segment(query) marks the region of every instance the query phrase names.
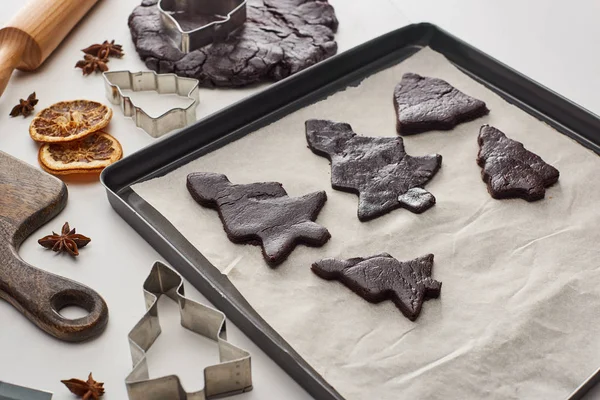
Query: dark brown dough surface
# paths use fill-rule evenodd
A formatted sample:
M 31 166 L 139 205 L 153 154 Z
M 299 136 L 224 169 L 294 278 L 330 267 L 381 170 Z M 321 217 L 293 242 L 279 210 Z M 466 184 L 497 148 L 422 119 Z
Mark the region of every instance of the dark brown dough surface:
M 394 91 L 394 102 L 397 118 L 397 132 L 404 135 L 413 134 L 434 130 L 450 130 L 460 123 L 473 120 L 489 113 L 485 103 L 461 92 L 445 81 L 437 78 L 423 77 L 413 73 L 406 73 Z
M 334 189 L 359 194 L 358 218 L 363 222 L 380 216 L 401 207 L 416 213 L 424 212 L 435 204 L 435 197 L 421 187 L 433 177 L 441 166 L 442 156 L 437 154 L 415 157 L 406 154 L 402 137 L 372 137 L 358 136 L 347 123 L 338 123 L 326 120 L 307 120 L 306 125 L 306 135 L 309 147 L 315 154 L 329 158 L 331 162 L 331 182 Z
M 181 76 L 197 78 L 204 87 L 239 87 L 263 81 L 279 80 L 306 68 L 337 53 L 337 44 L 333 38 L 338 24 L 333 7 L 324 0 L 247 0 L 247 20 L 244 26 L 223 42 L 213 44 L 187 54 L 182 53 L 175 47 L 167 36 L 161 33 L 162 26 L 156 5 L 159 0 L 144 0 L 141 6 L 136 7 L 129 18 L 129 25 L 135 47 L 148 68 L 160 73 L 175 73 Z
M 440 297 L 441 283 L 431 278 L 434 255 L 430 254 L 413 260 L 402 262 L 397 260 L 387 253 L 375 256 L 366 258 L 356 258 L 345 260 L 327 259 L 316 262 L 312 266 L 312 271 L 323 279 L 339 281 L 369 302 L 378 303 L 388 299 L 394 302 L 403 314 L 413 322 L 419 316 L 423 303 L 427 299 Z
M 483 125 L 480 130 L 478 141 L 480 148 L 477 159 L 478 165 L 482 167 L 482 178 L 487 184 L 488 190 L 492 197 L 498 199 L 519 197 L 531 202 L 545 198 L 545 189 L 558 181 L 559 173 L 557 169 L 546 163 L 537 155 L 525 149 L 521 143 L 508 138 L 500 130 L 488 125 Z
M 269 265 L 275 266 L 283 262 L 299 243 L 313 246 L 321 246 L 329 240 L 330 235 L 327 229 L 314 222 L 327 199 L 325 191 L 311 193 L 301 197 L 290 198 L 280 183 L 272 182 L 235 185 L 230 182 L 225 175 L 212 173 L 194 173 L 187 176 L 187 187 L 194 200 L 203 206 L 212 208 L 217 210 L 229 239 L 235 243 L 248 243 L 262 246 L 263 256 Z

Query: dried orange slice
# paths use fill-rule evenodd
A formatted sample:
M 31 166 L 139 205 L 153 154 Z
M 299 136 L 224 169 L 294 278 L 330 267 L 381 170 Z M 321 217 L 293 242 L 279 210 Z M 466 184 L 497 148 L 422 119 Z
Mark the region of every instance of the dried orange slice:
M 29 130 L 33 140 L 44 143 L 65 142 L 80 139 L 107 126 L 112 117 L 112 109 L 98 102 L 83 100 L 61 102 L 57 103 L 39 112 L 31 123 Z
M 41 146 L 39 150 L 38 157 L 39 162 L 43 169 L 52 174 L 56 175 L 90 173 L 99 173 L 107 166 L 122 158 L 123 151 L 120 143 L 112 136 L 104 132 L 95 132 L 80 140 L 64 143 L 47 143 Z

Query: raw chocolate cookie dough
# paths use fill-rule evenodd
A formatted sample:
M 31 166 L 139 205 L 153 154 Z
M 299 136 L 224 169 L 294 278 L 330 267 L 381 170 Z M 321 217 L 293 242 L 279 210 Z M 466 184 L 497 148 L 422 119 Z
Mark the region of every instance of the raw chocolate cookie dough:
M 525 149 L 521 143 L 508 138 L 500 130 L 488 125 L 483 125 L 480 130 L 478 141 L 480 148 L 477 159 L 478 165 L 482 167 L 482 178 L 487 184 L 488 190 L 492 197 L 498 199 L 519 197 L 529 201 L 533 201 L 543 199 L 545 195 L 545 189 L 558 181 L 559 173 L 557 169 L 546 163 L 537 155 Z
M 330 236 L 328 230 L 314 222 L 327 199 L 324 191 L 311 193 L 297 198 L 290 198 L 280 183 L 272 182 L 235 185 L 230 182 L 225 175 L 212 173 L 194 173 L 187 176 L 187 187 L 194 200 L 203 206 L 212 208 L 217 210 L 230 240 L 235 243 L 248 243 L 262 246 L 263 256 L 269 265 L 275 266 L 283 262 L 299 243 L 314 246 L 321 246 L 329 240 Z
M 181 76 L 197 78 L 202 86 L 239 87 L 263 81 L 280 80 L 333 55 L 337 52 L 337 44 L 334 40 L 334 33 L 337 29 L 338 24 L 333 7 L 325 0 L 247 0 L 247 20 L 244 26 L 223 42 L 213 44 L 187 54 L 182 53 L 175 47 L 167 36 L 161 33 L 161 23 L 156 5 L 159 0 L 144 0 L 141 6 L 135 8 L 129 19 L 129 25 L 134 43 L 139 54 L 149 68 L 160 73 L 175 73 Z M 184 29 L 194 28 L 202 24 L 191 25 L 182 21 Z
M 461 92 L 442 79 L 425 77 L 412 73 L 406 73 L 394 91 L 394 104 L 397 116 L 397 132 L 404 135 L 413 134 L 434 130 L 450 130 L 460 123 L 473 120 L 489 113 L 485 103 Z
M 370 137 L 358 136 L 347 123 L 338 123 L 326 120 L 307 120 L 306 125 L 306 135 L 309 147 L 315 154 L 329 158 L 331 162 L 331 182 L 334 189 L 359 194 L 358 218 L 363 222 L 380 216 L 401 207 L 416 213 L 424 212 L 435 204 L 435 197 L 421 187 L 433 177 L 441 166 L 442 156 L 437 154 L 420 157 L 414 157 L 406 154 L 402 137 Z
M 323 279 L 339 281 L 369 302 L 378 303 L 388 299 L 393 301 L 403 314 L 413 322 L 419 316 L 423 303 L 427 299 L 440 297 L 441 283 L 431 278 L 434 255 L 430 254 L 416 259 L 404 262 L 398 261 L 389 254 L 385 253 L 367 258 L 354 258 L 346 260 L 327 259 L 316 262 L 312 266 L 312 271 Z

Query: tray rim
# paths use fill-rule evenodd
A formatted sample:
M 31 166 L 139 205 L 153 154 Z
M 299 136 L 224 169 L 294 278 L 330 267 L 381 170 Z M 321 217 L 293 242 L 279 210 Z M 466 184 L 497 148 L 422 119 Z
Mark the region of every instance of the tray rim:
M 206 117 L 192 125 L 133 153 L 105 169 L 100 177 L 112 208 L 217 307 L 221 308 L 219 296 L 225 299 L 228 295 L 221 285 L 201 268 L 209 265 L 216 270 L 187 240 L 183 239 L 192 249 L 183 250 L 165 235 L 166 224 L 178 232 L 164 217 L 159 230 L 146 219 L 133 204 L 159 214 L 130 188 L 134 184 L 166 173 L 200 156 L 202 151 L 210 152 L 214 145 L 220 146 L 239 138 L 232 134 L 266 119 L 276 120 L 279 113 L 287 115 L 286 109 L 295 103 L 315 96 L 316 90 L 311 90 L 290 103 L 284 104 L 257 118 L 248 118 L 227 134 L 212 138 L 204 145 L 190 150 L 178 148 L 179 154 L 166 163 L 153 157 L 158 149 L 167 147 L 192 135 L 195 130 L 207 128 L 239 109 L 259 101 L 264 97 L 277 95 L 277 91 L 304 80 L 312 78 L 321 71 L 379 45 L 383 41 L 412 34 L 420 38 L 404 48 L 416 48 L 428 46 L 437 51 L 436 47 L 447 45 L 457 46 L 459 53 L 452 56 L 443 53 L 454 65 L 504 98 L 535 117 L 548 123 L 560 132 L 574 139 L 582 145 L 600 154 L 600 117 L 542 85 L 430 23 L 418 23 L 402 27 L 321 62 L 283 80 L 272 84 L 257 93 L 230 105 Z M 242 316 L 251 326 L 239 322 L 238 315 L 228 318 L 307 391 L 317 399 L 344 399 L 341 395 L 279 336 L 244 299 L 240 308 L 249 307 L 259 321 L 255 321 L 247 315 Z M 502 88 L 482 79 L 468 68 L 457 64 L 461 56 L 478 58 L 495 73 L 510 76 L 514 79 L 514 85 Z M 600 368 L 569 395 L 568 400 L 580 400 L 600 379 Z M 552 103 L 550 109 L 558 112 L 559 118 L 550 116 L 547 109 L 542 111 L 530 102 L 535 100 L 534 93 L 538 93 L 541 102 Z M 530 89 L 524 99 L 514 94 L 520 85 Z M 131 164 L 143 167 L 141 172 L 132 174 L 127 170 Z M 274 357 L 273 351 L 284 351 L 290 357 Z M 233 296 L 242 296 L 230 282 L 234 292 Z M 290 361 L 296 362 L 299 370 L 289 365 Z M 571 116 L 571 120 L 566 123 L 562 115 Z M 258 325 L 267 328 L 271 332 L 262 332 Z M 365 63 L 361 69 L 369 69 L 370 63 Z M 238 313 L 240 304 L 235 304 L 234 308 Z M 328 85 L 335 86 L 336 81 L 330 81 Z M 117 179 L 123 171 L 127 174 Z M 198 276 L 205 281 L 199 283 Z M 268 345 L 276 346 L 272 350 Z

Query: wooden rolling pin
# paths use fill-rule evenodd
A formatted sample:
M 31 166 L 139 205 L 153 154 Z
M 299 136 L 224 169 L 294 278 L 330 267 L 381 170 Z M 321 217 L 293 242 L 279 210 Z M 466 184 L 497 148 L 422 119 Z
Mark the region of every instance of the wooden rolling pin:
M 0 97 L 3 93 L 14 70 L 15 69 L 30 71 L 37 69 L 58 46 L 67 35 L 81 19 L 99 0 L 29 0 L 25 5 L 7 25 L 0 30 Z

